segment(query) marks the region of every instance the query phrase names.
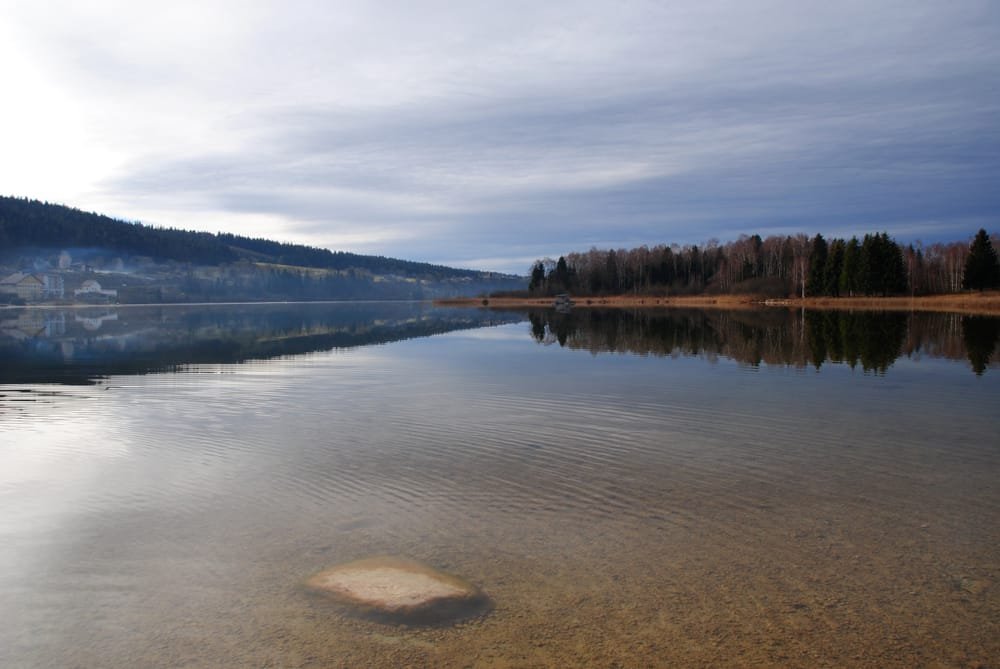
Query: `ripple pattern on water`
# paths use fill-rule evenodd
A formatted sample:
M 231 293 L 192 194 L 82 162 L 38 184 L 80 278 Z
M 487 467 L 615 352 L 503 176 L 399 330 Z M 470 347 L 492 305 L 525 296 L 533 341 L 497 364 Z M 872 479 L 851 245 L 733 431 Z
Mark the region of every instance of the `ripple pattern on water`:
M 877 652 L 876 627 L 902 635 L 920 620 L 942 640 L 968 634 L 986 650 L 976 624 L 1000 610 L 993 583 L 1000 513 L 994 378 L 942 374 L 926 385 L 919 366 L 885 377 L 839 367 L 805 370 L 683 359 L 616 357 L 541 348 L 506 336 L 479 340 L 448 335 L 393 346 L 315 354 L 263 363 L 196 366 L 185 372 L 109 379 L 105 384 L 49 395 L 43 387 L 0 391 L 0 613 L 20 612 L 16 622 L 0 633 L 0 659 L 64 662 L 81 639 L 99 640 L 81 666 L 196 663 L 206 658 L 308 665 L 305 658 L 338 656 L 462 667 L 460 649 L 489 639 L 500 649 L 553 648 L 552 662 L 571 658 L 573 645 L 604 637 L 634 651 L 632 665 L 654 656 L 704 661 L 713 641 L 730 654 L 777 640 L 793 647 L 800 633 L 822 646 L 824 664 L 834 667 L 837 646 Z M 401 655 L 381 655 L 371 629 L 308 609 L 295 588 L 299 579 L 329 564 L 379 553 L 408 554 L 471 577 L 496 599 L 498 607 L 474 638 L 401 636 Z M 276 655 L 291 628 L 303 656 Z M 136 644 L 155 630 L 162 642 L 158 656 Z M 626 651 L 587 647 L 608 665 Z M 908 648 L 933 648 L 912 633 Z M 8 410 L 14 396 L 25 410 Z M 184 655 L 191 646 L 209 655 Z M 532 636 L 549 625 L 550 637 Z

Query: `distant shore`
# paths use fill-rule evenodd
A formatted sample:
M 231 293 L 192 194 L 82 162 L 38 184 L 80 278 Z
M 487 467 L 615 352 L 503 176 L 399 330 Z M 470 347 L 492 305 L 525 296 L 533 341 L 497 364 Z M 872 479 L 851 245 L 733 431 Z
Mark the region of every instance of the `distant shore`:
M 604 296 L 572 296 L 573 308 L 660 308 L 679 307 L 733 309 L 747 309 L 767 307 L 801 308 L 833 310 L 929 311 L 1000 316 L 1000 290 L 981 293 L 968 293 L 910 297 L 818 297 L 773 299 L 754 295 L 685 296 L 663 297 L 632 295 Z M 435 304 L 443 306 L 477 306 L 493 308 L 551 308 L 555 302 L 553 297 L 480 297 L 476 298 L 452 298 L 435 300 Z

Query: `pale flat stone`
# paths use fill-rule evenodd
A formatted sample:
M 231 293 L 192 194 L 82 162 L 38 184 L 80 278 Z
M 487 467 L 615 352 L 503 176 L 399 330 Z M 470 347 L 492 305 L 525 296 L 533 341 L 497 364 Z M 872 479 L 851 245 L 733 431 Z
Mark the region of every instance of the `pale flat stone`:
M 375 557 L 343 564 L 323 571 L 310 578 L 306 583 L 307 588 L 350 606 L 358 612 L 373 617 L 397 622 L 432 623 L 476 615 L 489 607 L 489 600 L 479 588 L 460 578 L 415 561 L 397 557 Z

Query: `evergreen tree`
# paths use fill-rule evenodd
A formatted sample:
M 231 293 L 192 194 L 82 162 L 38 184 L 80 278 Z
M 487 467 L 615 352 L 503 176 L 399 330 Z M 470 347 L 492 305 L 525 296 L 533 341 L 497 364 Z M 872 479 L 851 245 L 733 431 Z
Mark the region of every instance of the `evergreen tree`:
M 866 234 L 863 239 L 861 244 L 858 263 L 857 276 L 857 285 L 859 292 L 869 296 L 875 292 L 877 283 L 876 274 L 878 247 L 877 235 Z
M 825 281 L 825 270 L 828 252 L 828 247 L 826 241 L 820 233 L 813 238 L 809 260 L 809 266 L 807 284 L 806 288 L 809 295 L 820 295 L 824 294 Z
M 531 273 L 531 277 L 529 285 L 529 292 L 535 292 L 541 290 L 544 285 L 545 279 L 545 270 L 542 262 L 538 260 L 533 267 Z
M 569 272 L 565 258 L 566 257 L 560 256 L 550 279 L 550 285 L 554 285 L 554 290 L 561 291 L 569 290 Z
M 886 254 L 886 286 L 887 292 L 900 294 L 906 292 L 909 286 L 909 282 L 906 270 L 906 262 L 903 258 L 903 250 L 894 240 L 890 239 L 888 233 L 882 232 L 882 243 L 885 244 Z
M 980 229 L 972 242 L 965 266 L 962 284 L 963 288 L 981 291 L 1000 287 L 1000 262 L 985 229 Z
M 905 292 L 906 288 L 906 272 L 901 249 L 886 233 L 866 235 L 861 246 L 858 275 L 859 288 L 867 295 L 879 295 L 883 296 Z
M 908 284 L 906 266 L 902 250 L 898 244 L 889 237 L 887 233 L 883 231 L 881 238 L 883 268 L 882 273 L 882 294 L 900 294 L 907 292 Z
M 855 237 L 853 237 L 845 246 L 843 264 L 840 277 L 839 286 L 841 295 L 850 296 L 854 296 L 860 289 L 859 281 L 860 259 L 860 241 Z
M 824 294 L 834 296 L 840 296 L 840 282 L 844 261 L 846 245 L 843 239 L 834 239 L 829 246 L 824 272 Z

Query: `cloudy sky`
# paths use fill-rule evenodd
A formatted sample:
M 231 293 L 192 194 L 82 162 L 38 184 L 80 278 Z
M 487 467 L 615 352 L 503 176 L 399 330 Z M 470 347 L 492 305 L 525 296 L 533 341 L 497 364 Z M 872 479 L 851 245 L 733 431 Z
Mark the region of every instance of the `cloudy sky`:
M 177 0 L 156 3 L 0 0 L 0 194 L 27 196 L 153 224 L 244 234 L 461 266 L 525 273 L 534 258 L 585 249 L 733 239 L 744 232 L 847 235 L 885 229 L 902 241 L 967 239 L 980 227 L 1000 228 L 1000 3 L 996 0 L 735 0 L 488 2 Z

